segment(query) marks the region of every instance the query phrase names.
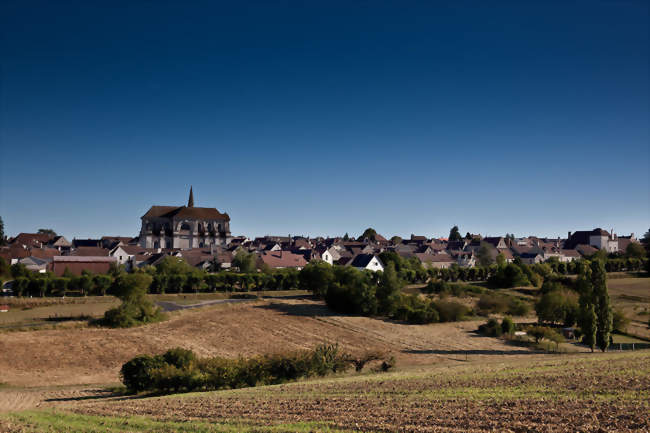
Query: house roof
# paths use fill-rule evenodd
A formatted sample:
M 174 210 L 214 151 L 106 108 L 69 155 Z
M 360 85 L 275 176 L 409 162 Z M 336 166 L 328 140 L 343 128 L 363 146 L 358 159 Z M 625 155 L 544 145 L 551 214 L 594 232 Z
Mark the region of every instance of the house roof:
M 229 222 L 230 218 L 227 213 L 221 213 L 215 208 L 192 207 L 182 206 L 178 207 L 174 206 L 152 206 L 142 218 L 172 218 L 203 219 L 225 220 Z
M 54 263 L 113 263 L 117 261 L 116 257 L 102 256 L 54 256 L 52 259 Z
M 71 254 L 73 256 L 108 256 L 110 250 L 95 246 L 80 246 L 74 250 Z
M 37 244 L 47 243 L 54 236 L 48 234 L 30 233 L 21 233 L 12 239 L 10 243 L 13 244 L 23 245 L 30 246 Z
M 303 256 L 298 254 L 295 254 L 289 251 L 265 251 L 260 254 L 260 258 L 262 262 L 272 268 L 306 267 L 307 262 Z
M 374 254 L 357 254 L 357 255 L 353 257 L 349 264 L 351 266 L 359 268 L 364 268 L 368 266 L 368 265 L 375 256 Z

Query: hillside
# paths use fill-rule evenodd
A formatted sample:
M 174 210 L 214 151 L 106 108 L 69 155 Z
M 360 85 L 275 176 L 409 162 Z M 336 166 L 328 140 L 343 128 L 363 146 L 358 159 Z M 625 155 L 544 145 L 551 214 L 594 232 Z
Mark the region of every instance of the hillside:
M 401 365 L 433 363 L 451 359 L 464 359 L 467 353 L 472 358 L 505 355 L 525 356 L 532 353 L 526 349 L 514 347 L 496 339 L 480 337 L 471 332 L 483 321 L 424 325 L 409 325 L 364 317 L 340 315 L 332 312 L 319 302 L 307 300 L 272 300 L 247 303 L 214 306 L 174 313 L 170 320 L 161 323 L 128 329 L 76 328 L 3 333 L 0 342 L 0 369 L 4 372 L 2 382 L 20 386 L 85 384 L 90 383 L 114 383 L 119 381 L 119 369 L 125 361 L 141 353 L 160 353 L 171 347 L 179 346 L 190 349 L 202 356 L 235 357 L 312 347 L 321 342 L 337 342 L 351 352 L 375 349 L 393 352 Z

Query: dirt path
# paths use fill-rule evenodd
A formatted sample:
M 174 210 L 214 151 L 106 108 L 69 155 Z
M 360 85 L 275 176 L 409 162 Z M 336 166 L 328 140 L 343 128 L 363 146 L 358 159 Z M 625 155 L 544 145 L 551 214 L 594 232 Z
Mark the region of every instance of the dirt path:
M 76 387 L 32 388 L 10 388 L 0 389 L 0 413 L 50 407 L 68 404 L 76 402 L 107 398 L 111 394 L 100 387 L 86 386 L 81 387 L 75 386 Z

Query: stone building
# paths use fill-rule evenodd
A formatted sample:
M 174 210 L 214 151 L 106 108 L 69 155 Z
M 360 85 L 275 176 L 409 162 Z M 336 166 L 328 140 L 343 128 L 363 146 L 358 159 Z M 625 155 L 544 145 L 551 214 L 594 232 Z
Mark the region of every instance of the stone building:
M 221 213 L 215 208 L 194 207 L 193 189 L 191 187 L 187 206 L 152 206 L 146 214 L 141 217 L 142 223 L 139 240 L 140 245 L 145 248 L 177 248 L 182 249 L 201 248 L 213 245 L 227 245 L 231 239 L 231 234 L 229 225 L 230 219 L 228 213 Z

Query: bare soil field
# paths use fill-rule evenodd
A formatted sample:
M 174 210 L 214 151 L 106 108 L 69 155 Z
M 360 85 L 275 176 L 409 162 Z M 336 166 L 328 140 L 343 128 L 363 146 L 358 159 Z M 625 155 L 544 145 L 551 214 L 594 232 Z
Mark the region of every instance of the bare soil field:
M 529 356 L 532 352 L 525 348 L 512 346 L 501 340 L 477 336 L 473 332 L 482 321 L 475 321 L 426 325 L 409 325 L 364 317 L 340 315 L 332 312 L 319 302 L 306 300 L 265 300 L 246 303 L 217 305 L 172 314 L 169 321 L 131 329 L 108 329 L 98 328 L 60 329 L 4 333 L 0 334 L 0 369 L 3 373 L 0 382 L 20 386 L 69 385 L 118 382 L 120 365 L 138 354 L 155 354 L 177 346 L 192 350 L 201 356 L 216 356 L 233 357 L 308 348 L 324 342 L 337 342 L 348 351 L 380 350 L 393 353 L 402 365 L 428 364 L 445 360 L 465 360 L 465 357 Z
M 72 422 L 98 432 L 121 431 L 174 431 L 150 429 L 154 425 L 163 426 L 168 422 L 175 426 L 184 426 L 182 431 L 300 431 L 463 432 L 505 431 L 512 432 L 647 432 L 650 428 L 648 413 L 650 409 L 650 351 L 639 352 L 567 355 L 534 355 L 527 358 L 503 358 L 503 362 L 474 360 L 464 364 L 421 367 L 393 373 L 349 376 L 254 388 L 148 398 L 130 398 L 114 400 L 79 400 L 53 411 L 8 415 L 0 418 L 14 432 L 63 432 Z M 54 423 L 58 418 L 65 423 L 58 429 Z M 121 425 L 123 430 L 108 429 L 114 425 Z M 21 430 L 22 426 L 29 426 L 30 430 Z

